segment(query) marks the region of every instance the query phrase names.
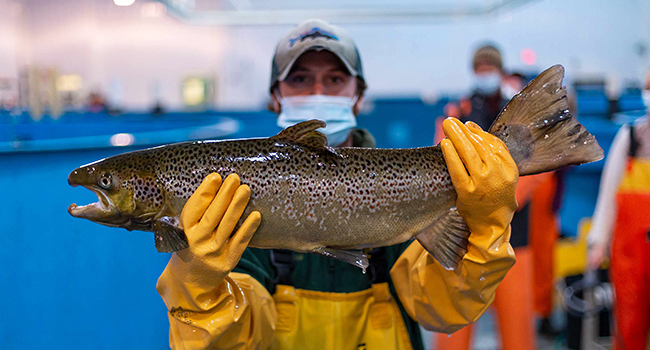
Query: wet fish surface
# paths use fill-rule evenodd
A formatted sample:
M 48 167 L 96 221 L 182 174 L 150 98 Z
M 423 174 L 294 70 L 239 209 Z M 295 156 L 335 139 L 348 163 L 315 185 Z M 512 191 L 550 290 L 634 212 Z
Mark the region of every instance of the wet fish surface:
M 270 138 L 223 141 L 186 142 L 121 154 L 80 167 L 69 174 L 68 181 L 71 186 L 84 186 L 97 194 L 99 202 L 83 206 L 71 205 L 68 210 L 71 215 L 114 227 L 155 232 L 155 247 L 162 252 L 177 251 L 188 247 L 185 235 L 179 225 L 179 217 L 185 203 L 207 175 L 215 172 L 224 177 L 235 172 L 251 189 L 251 199 L 243 217 L 252 211 L 260 211 L 263 221 L 248 246 L 263 248 L 277 248 L 322 254 L 366 268 L 367 260 L 360 249 L 394 245 L 415 238 L 446 268 L 454 269 L 466 252 L 469 230 L 455 208 L 456 194 L 439 146 L 407 149 L 328 148 L 325 136 L 316 130 L 325 126 L 322 121 L 312 120 L 295 125 Z M 595 139 L 569 112 L 565 88 L 561 85 L 564 74 L 563 66 L 556 65 L 543 72 L 510 101 L 488 131 L 505 142 L 522 176 L 603 159 L 603 152 Z

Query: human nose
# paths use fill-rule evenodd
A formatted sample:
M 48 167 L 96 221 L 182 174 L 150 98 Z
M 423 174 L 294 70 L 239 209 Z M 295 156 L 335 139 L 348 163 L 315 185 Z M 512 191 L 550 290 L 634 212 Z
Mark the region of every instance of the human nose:
M 312 84 L 312 89 L 311 94 L 314 95 L 323 95 L 324 93 L 325 87 L 323 83 L 322 79 L 316 79 L 313 85 Z

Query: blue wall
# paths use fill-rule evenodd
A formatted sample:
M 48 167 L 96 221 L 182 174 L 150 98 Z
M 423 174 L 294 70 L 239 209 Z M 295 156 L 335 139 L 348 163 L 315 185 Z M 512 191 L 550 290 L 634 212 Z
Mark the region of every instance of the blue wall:
M 0 115 L 0 183 L 3 193 L 0 209 L 3 218 L 0 251 L 0 259 L 5 265 L 0 271 L 0 297 L 4 302 L 3 317 L 0 323 L 0 338 L 3 349 L 73 348 L 86 349 L 159 349 L 168 347 L 168 324 L 165 306 L 155 289 L 155 284 L 169 257 L 155 250 L 151 233 L 104 227 L 92 222 L 71 217 L 66 210 L 71 203 L 85 204 L 96 201 L 95 195 L 85 189 L 68 187 L 66 179 L 70 171 L 83 164 L 130 150 L 176 141 L 211 132 L 219 138 L 256 137 L 270 136 L 279 131 L 273 115 L 267 112 L 236 113 L 171 114 L 160 117 L 133 114 L 120 116 L 77 114 L 64 115 L 60 120 L 45 119 L 36 124 L 24 116 Z M 443 100 L 435 105 L 426 105 L 418 99 L 376 100 L 372 112 L 359 116 L 359 126 L 367 128 L 375 135 L 379 147 L 414 147 L 431 145 L 434 134 L 434 119 L 442 113 Z M 567 198 L 562 213 L 563 231 L 574 234 L 580 217 L 592 215 L 602 162 L 574 168 L 569 174 Z M 607 149 L 617 127 L 599 116 L 580 119 Z M 134 133 L 137 146 L 123 148 L 109 146 L 108 138 L 118 132 Z M 232 128 L 209 128 L 224 123 Z
M 72 203 L 86 204 L 98 200 L 88 189 L 68 187 L 67 178 L 70 171 L 83 164 L 120 153 L 161 143 L 180 141 L 188 136 L 187 129 L 200 130 L 200 126 L 221 122 L 225 116 L 177 114 L 160 118 L 144 115 L 113 117 L 102 115 L 67 115 L 56 121 L 46 119 L 36 124 L 26 119 L 6 116 L 0 127 L 0 184 L 4 194 L 0 206 L 3 218 L 0 259 L 5 265 L 0 271 L 0 296 L 4 303 L 5 316 L 0 323 L 0 349 L 76 348 L 81 349 L 162 349 L 168 347 L 168 324 L 165 306 L 155 289 L 156 281 L 170 257 L 155 250 L 152 233 L 111 228 L 71 217 L 66 208 Z M 159 139 L 133 147 L 120 148 L 107 146 L 110 136 L 117 132 L 132 132 L 138 138 L 147 130 L 156 130 L 167 139 Z M 245 136 L 261 135 L 260 127 L 275 126 L 274 117 L 263 113 L 256 113 L 257 122 L 246 122 L 248 115 L 240 114 L 238 134 Z M 13 145 L 19 145 L 16 151 L 7 150 Z M 56 138 L 54 143 L 49 143 L 47 137 Z
M 72 202 L 87 204 L 98 200 L 89 191 L 67 186 L 67 174 L 82 163 L 115 154 L 123 150 L 107 149 L 101 150 L 44 153 L 0 154 L 0 182 L 5 194 L 0 202 L 0 210 L 3 214 L 2 244 L 0 258 L 5 265 L 0 271 L 1 295 L 6 315 L 0 323 L 0 337 L 3 349 L 77 348 L 82 349 L 159 349 L 167 347 L 166 309 L 155 289 L 156 279 L 168 260 L 168 255 L 156 253 L 152 234 L 107 228 L 90 222 L 73 218 L 65 211 Z

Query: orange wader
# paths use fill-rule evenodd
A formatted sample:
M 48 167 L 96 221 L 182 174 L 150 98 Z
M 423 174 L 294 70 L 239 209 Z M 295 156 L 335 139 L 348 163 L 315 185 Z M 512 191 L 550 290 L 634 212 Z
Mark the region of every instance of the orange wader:
M 635 147 L 632 146 L 626 171 L 618 190 L 617 197 L 617 215 L 612 246 L 611 276 L 615 290 L 615 348 L 619 350 L 627 350 L 646 349 L 650 330 L 650 160 L 635 158 Z
M 530 212 L 530 246 L 532 250 L 533 260 L 533 274 L 534 310 L 544 318 L 550 317 L 553 305 L 553 253 L 555 244 L 558 236 L 558 232 L 555 213 L 553 211 L 553 203 L 557 185 L 557 176 L 549 176 L 536 188 L 532 196 Z

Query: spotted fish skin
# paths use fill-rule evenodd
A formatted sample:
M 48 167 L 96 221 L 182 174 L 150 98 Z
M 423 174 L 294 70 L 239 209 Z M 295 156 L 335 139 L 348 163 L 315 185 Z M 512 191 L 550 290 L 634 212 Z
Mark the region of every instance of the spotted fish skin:
M 159 157 L 159 180 L 166 198 L 174 204 L 176 214 L 205 176 L 214 171 L 224 177 L 234 172 L 239 175 L 242 183 L 250 186 L 252 195 L 246 212 L 259 211 L 264 219 L 249 245 L 264 248 L 283 248 L 301 251 L 311 251 L 320 247 L 336 247 L 342 249 L 354 249 L 390 245 L 406 241 L 435 221 L 455 203 L 456 196 L 439 147 L 404 150 L 386 150 L 353 148 L 339 149 L 335 153 L 269 139 L 255 139 L 242 141 L 189 143 L 171 147 Z M 173 165 L 186 170 L 184 174 L 169 171 Z M 173 152 L 179 151 L 179 157 L 168 157 Z

